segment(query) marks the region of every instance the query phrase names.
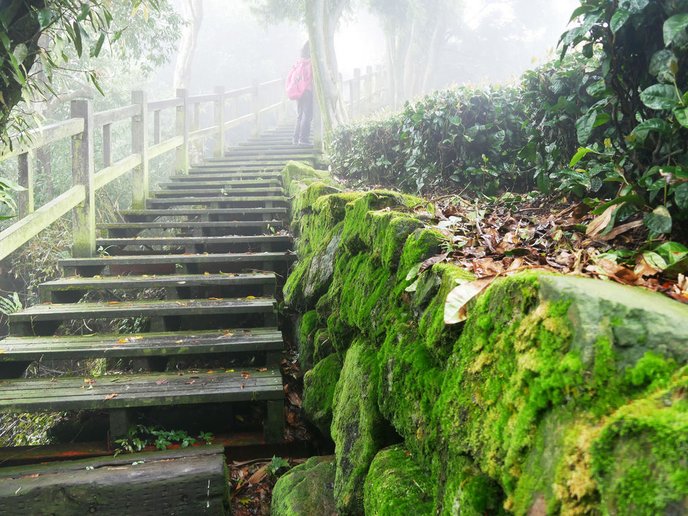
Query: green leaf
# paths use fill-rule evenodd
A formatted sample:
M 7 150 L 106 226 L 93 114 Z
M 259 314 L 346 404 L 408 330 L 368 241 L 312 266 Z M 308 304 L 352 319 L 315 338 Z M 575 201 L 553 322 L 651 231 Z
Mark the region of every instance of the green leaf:
M 43 8 L 38 10 L 37 14 L 37 18 L 39 23 L 40 28 L 43 29 L 47 28 L 51 23 L 53 19 L 53 14 L 51 10 L 47 8 Z
M 654 118 L 642 122 L 635 127 L 632 133 L 636 138 L 639 143 L 644 143 L 650 133 L 657 132 L 661 134 L 665 134 L 671 132 L 671 126 L 664 119 Z
M 594 129 L 598 114 L 596 110 L 592 110 L 587 113 L 577 120 L 576 124 L 577 136 L 579 144 L 584 145 L 589 141 L 593 129 Z
M 679 99 L 675 87 L 671 85 L 663 84 L 656 84 L 644 90 L 641 94 L 641 99 L 644 105 L 651 109 L 660 110 L 665 110 L 672 109 L 678 105 Z
M 569 166 L 570 168 L 574 168 L 576 164 L 577 164 L 586 156 L 590 153 L 595 151 L 592 149 L 585 147 L 580 147 L 577 152 L 570 161 Z
M 610 24 L 610 28 L 613 34 L 619 31 L 626 23 L 630 17 L 632 13 L 627 9 L 619 8 L 614 14 L 611 19 Z
M 657 52 L 652 56 L 649 69 L 649 72 L 658 79 L 662 83 L 672 84 L 678 71 L 678 59 L 672 50 L 664 49 Z
M 680 243 L 670 241 L 662 244 L 655 248 L 654 252 L 660 255 L 664 260 L 668 266 L 674 265 L 688 256 L 688 248 Z
M 663 271 L 669 266 L 664 259 L 658 254 L 654 252 L 644 252 L 643 255 L 644 260 L 651 266 L 658 270 Z
M 668 210 L 665 206 L 659 206 L 651 213 L 646 214 L 644 218 L 644 224 L 653 234 L 667 234 L 671 232 L 672 228 L 672 217 Z
M 678 208 L 681 210 L 688 210 L 688 183 L 681 183 L 674 191 L 674 199 Z
M 91 57 L 98 57 L 104 43 L 106 34 L 102 32 L 95 46 L 91 51 L 90 53 Z
M 77 21 L 73 21 L 73 42 L 78 56 L 81 57 L 83 49 L 82 38 L 81 33 L 81 29 Z
M 666 20 L 663 27 L 663 33 L 665 46 L 671 45 L 676 39 L 680 35 L 685 31 L 688 26 L 688 13 L 681 13 L 673 16 Z
M 677 108 L 672 111 L 678 123 L 682 126 L 688 128 L 688 108 Z

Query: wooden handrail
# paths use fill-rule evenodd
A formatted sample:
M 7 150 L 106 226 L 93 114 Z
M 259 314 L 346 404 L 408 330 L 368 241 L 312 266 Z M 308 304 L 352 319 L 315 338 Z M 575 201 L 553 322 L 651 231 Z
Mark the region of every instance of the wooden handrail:
M 149 190 L 148 170 L 150 161 L 171 152 L 175 152 L 177 173 L 188 172 L 190 146 L 203 145 L 206 138 L 211 138 L 213 155 L 220 158 L 224 152 L 226 131 L 246 124 L 255 134 L 263 130 L 268 116 L 274 113 L 280 118 L 286 111 L 287 100 L 282 92 L 282 78 L 231 90 L 217 87 L 213 92 L 189 96 L 185 90 L 179 90 L 175 97 L 148 102 L 144 92 L 133 92 L 131 104 L 93 114 L 91 100 L 73 100 L 71 118 L 26 132 L 22 137 L 12 137 L 10 146 L 0 148 L 0 162 L 14 157 L 18 158 L 19 184 L 25 189 L 16 196 L 20 219 L 0 233 L 0 260 L 5 258 L 70 211 L 74 212 L 74 243 L 72 251 L 75 256 L 92 256 L 95 252 L 95 192 L 127 173 L 132 172 L 132 207 L 144 208 Z M 36 150 L 66 139 L 72 140 L 73 187 L 34 211 L 34 177 L 33 162 Z M 372 103 L 382 99 L 382 71 L 368 68 L 365 74 L 356 69 L 353 79 L 341 82 L 348 85 L 349 98 L 347 104 L 352 112 L 360 113 L 374 106 L 364 106 L 368 100 Z M 130 121 L 132 146 L 130 154 L 113 163 L 112 156 L 112 124 Z M 174 136 L 162 140 L 161 111 L 175 109 Z M 95 170 L 94 144 L 96 132 L 102 135 L 102 168 Z M 213 110 L 209 125 L 201 127 L 203 116 L 202 104 Z M 250 108 L 248 113 L 237 108 L 239 102 L 246 102 Z M 148 140 L 151 119 L 153 127 L 152 142 Z

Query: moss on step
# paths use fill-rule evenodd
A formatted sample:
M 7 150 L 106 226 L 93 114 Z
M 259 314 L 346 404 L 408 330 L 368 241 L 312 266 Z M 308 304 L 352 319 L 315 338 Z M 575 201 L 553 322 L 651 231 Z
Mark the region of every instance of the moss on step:
M 365 480 L 364 493 L 365 514 L 380 516 L 421 516 L 433 514 L 432 498 L 433 488 L 428 472 L 419 467 L 409 452 L 402 446 L 398 445 L 382 450 L 375 456 Z
M 332 410 L 335 388 L 340 375 L 342 364 L 341 360 L 336 353 L 318 362 L 315 367 L 306 373 L 304 377 L 304 386 L 303 409 L 306 416 L 320 431 L 324 436 L 329 437 L 332 420 Z
M 384 446 L 387 436 L 386 428 L 377 404 L 377 351 L 365 341 L 357 340 L 347 351 L 340 377 L 336 387 L 333 405 L 333 417 L 331 432 L 335 444 L 336 466 L 335 485 L 334 490 L 337 509 L 343 515 L 363 514 L 363 485 L 371 462 L 378 451 Z
M 334 457 L 312 457 L 302 464 L 293 468 L 279 479 L 275 485 L 272 493 L 271 516 L 332 515 L 336 513 L 334 502 L 333 487 L 335 471 Z

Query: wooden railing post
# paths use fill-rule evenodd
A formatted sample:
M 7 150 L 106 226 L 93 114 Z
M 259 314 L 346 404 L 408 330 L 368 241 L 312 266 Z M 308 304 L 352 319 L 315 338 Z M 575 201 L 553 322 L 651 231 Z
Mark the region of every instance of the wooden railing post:
M 176 136 L 183 136 L 183 144 L 176 150 L 176 168 L 177 172 L 184 174 L 188 173 L 189 163 L 189 139 L 188 100 L 188 93 L 186 89 L 178 89 L 176 93 L 178 98 L 182 99 L 182 104 L 176 108 Z
M 375 87 L 374 85 L 375 92 L 374 94 L 375 98 L 375 108 L 382 108 L 384 105 L 384 86 L 385 82 L 383 69 L 383 65 L 376 65 L 375 72 Z
M 261 108 L 260 97 L 260 87 L 258 82 L 254 80 L 252 90 L 252 109 L 255 117 L 254 124 L 254 135 L 260 134 L 261 130 L 261 116 L 260 112 Z
M 214 157 L 219 158 L 223 156 L 225 145 L 225 90 L 224 86 L 218 86 L 213 90 L 218 97 L 214 104 L 214 123 L 218 128 L 218 132 L 217 137 L 214 142 L 213 155 Z
M 141 155 L 141 164 L 133 170 L 132 179 L 133 177 L 132 206 L 133 209 L 144 209 L 149 193 L 149 164 L 148 151 L 149 147 L 148 124 L 148 113 L 147 94 L 143 91 L 140 90 L 132 92 L 132 103 L 138 106 L 140 110 L 138 114 L 132 118 L 131 126 L 132 148 L 132 153 L 137 153 Z
M 111 128 L 111 124 L 104 124 L 102 128 L 102 143 L 103 165 L 105 167 L 109 167 L 112 163 L 112 149 Z
M 20 219 L 33 212 L 35 207 L 34 200 L 34 151 L 28 151 L 18 156 L 18 184 L 25 189 L 17 193 L 16 199 L 17 201 L 17 214 Z
M 373 82 L 374 78 L 372 66 L 367 66 L 366 70 L 365 87 L 365 104 L 364 113 L 367 114 L 372 111 L 373 95 L 374 87 Z
M 350 83 L 350 94 L 351 114 L 351 118 L 353 119 L 360 114 L 361 78 L 361 71 L 359 68 L 355 68 L 353 72 L 353 77 Z
M 74 185 L 83 185 L 85 189 L 85 201 L 73 210 L 73 246 L 72 253 L 74 257 L 92 257 L 95 253 L 95 204 L 94 171 L 93 114 L 91 100 L 80 99 L 71 101 L 71 118 L 83 118 L 84 126 L 83 132 L 72 137 L 72 176 Z

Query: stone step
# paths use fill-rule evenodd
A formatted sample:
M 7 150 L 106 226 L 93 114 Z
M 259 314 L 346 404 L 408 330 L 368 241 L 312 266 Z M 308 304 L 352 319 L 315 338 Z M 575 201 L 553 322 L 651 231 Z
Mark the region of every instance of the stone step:
M 150 194 L 153 198 L 165 198 L 180 197 L 195 196 L 199 197 L 204 196 L 212 197 L 217 196 L 223 196 L 228 197 L 236 195 L 245 196 L 257 196 L 284 195 L 284 190 L 280 187 L 268 187 L 248 188 L 226 187 L 221 186 L 213 188 L 183 188 L 151 191 Z
M 235 197 L 219 196 L 221 197 L 185 197 L 165 199 L 151 198 L 147 200 L 147 206 L 151 207 L 170 206 L 196 206 L 212 204 L 225 205 L 237 205 L 242 204 L 259 205 L 269 203 L 284 205 L 289 201 L 285 196 L 273 195 L 271 196 Z
M 186 289 L 194 287 L 218 289 L 242 289 L 253 294 L 268 295 L 274 293 L 276 286 L 276 277 L 274 273 L 255 273 L 253 274 L 178 274 L 158 276 L 144 275 L 112 276 L 84 277 L 77 276 L 67 277 L 43 283 L 39 287 L 42 302 L 65 302 L 57 300 L 60 296 L 73 298 L 82 296 L 87 291 L 127 290 L 153 289 L 157 288 L 174 289 Z
M 283 348 L 283 338 L 281 332 L 274 328 L 257 328 L 241 329 L 222 330 L 159 332 L 125 335 L 115 335 L 99 334 L 85 336 L 9 337 L 0 342 L 0 364 L 21 361 L 27 362 L 45 360 L 78 360 L 92 358 L 127 358 L 160 356 L 167 357 L 185 355 L 260 352 L 280 353 Z
M 115 409 L 209 403 L 267 400 L 283 400 L 284 394 L 281 374 L 278 369 L 262 370 L 202 372 L 146 373 L 133 375 L 113 375 L 96 378 L 70 377 L 0 380 L 0 413 L 22 412 Z
M 266 271 L 282 270 L 295 260 L 295 255 L 290 252 L 266 252 L 262 253 L 181 254 L 175 255 L 119 256 L 88 258 L 72 258 L 59 260 L 58 263 L 66 275 L 74 275 L 78 272 L 82 276 L 93 276 L 101 273 L 106 269 L 114 276 L 122 273 L 118 271 L 147 271 L 165 270 L 167 274 L 180 273 L 180 269 L 197 269 L 189 272 L 215 272 L 208 269 L 218 269 L 222 272 L 237 272 L 231 269 L 247 270 L 251 268 Z
M 189 170 L 191 172 L 204 169 L 222 167 L 229 171 L 236 172 L 254 173 L 265 172 L 282 172 L 285 162 L 282 158 L 265 158 L 253 159 L 249 158 L 243 159 L 217 158 L 217 161 L 212 161 L 194 164 Z
M 256 164 L 265 166 L 271 164 L 277 165 L 281 164 L 283 165 L 290 160 L 311 162 L 320 157 L 317 153 L 300 152 L 300 153 L 295 152 L 289 153 L 282 151 L 271 154 L 248 151 L 240 152 L 236 150 L 231 153 L 219 158 L 207 158 L 206 163 L 209 167 L 213 164 L 220 163 L 224 165 L 235 165 Z
M 232 172 L 227 172 L 222 168 L 213 169 L 209 168 L 201 171 L 191 171 L 189 175 L 181 175 L 170 177 L 177 185 L 182 183 L 186 184 L 207 181 L 221 182 L 234 180 L 238 176 Z M 262 180 L 266 181 L 271 180 L 279 180 L 282 174 L 275 172 L 266 172 L 261 174 L 249 175 L 242 173 L 239 177 L 244 177 L 254 181 Z
M 273 216 L 283 215 L 287 215 L 287 208 L 283 207 L 246 207 L 244 208 L 217 208 L 205 209 L 181 208 L 130 210 L 123 210 L 119 212 L 125 219 L 133 221 L 142 220 L 153 220 L 158 218 L 175 217 L 201 218 L 214 217 L 231 217 L 234 219 L 249 219 L 240 221 L 249 222 L 263 222 L 262 217 L 269 217 L 273 220 Z
M 103 248 L 110 254 L 127 254 L 124 249 L 130 246 L 145 247 L 149 248 L 156 247 L 163 247 L 167 253 L 177 252 L 181 249 L 196 252 L 249 252 L 288 251 L 292 246 L 292 240 L 291 236 L 275 235 L 234 236 L 190 236 L 156 237 L 137 236 L 126 238 L 104 238 L 96 240 L 96 245 Z M 113 252 L 115 247 L 120 252 Z
M 260 231 L 270 230 L 268 228 L 280 228 L 284 226 L 284 222 L 280 220 L 271 220 L 267 221 L 176 221 L 152 222 L 101 223 L 96 225 L 98 229 L 109 230 L 134 230 L 141 231 L 149 229 L 158 229 L 163 230 L 176 229 L 191 229 L 204 230 L 209 229 L 230 231 L 240 229 L 252 229 Z

